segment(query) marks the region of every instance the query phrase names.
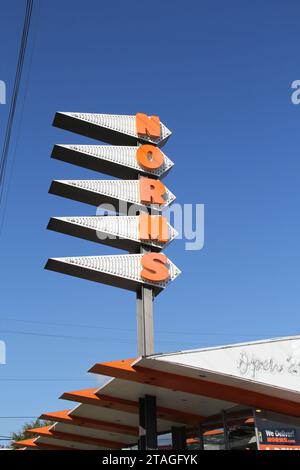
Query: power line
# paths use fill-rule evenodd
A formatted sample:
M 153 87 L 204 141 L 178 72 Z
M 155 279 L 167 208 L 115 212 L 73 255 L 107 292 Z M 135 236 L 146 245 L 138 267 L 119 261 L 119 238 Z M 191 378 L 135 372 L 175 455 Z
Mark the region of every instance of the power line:
M 1 333 L 8 334 L 26 335 L 33 336 L 42 337 L 55 338 L 67 340 L 72 340 L 95 341 L 104 341 L 109 342 L 113 340 L 125 343 L 130 343 L 133 341 L 131 340 L 125 340 L 122 338 L 108 338 L 92 337 L 64 335 L 53 334 L 43 333 L 32 332 L 16 330 L 5 330 L 1 329 Z
M 27 44 L 33 5 L 33 0 L 27 0 L 26 4 L 26 8 L 25 17 L 23 28 L 18 59 L 16 72 L 10 108 L 2 152 L 0 162 L 0 207 L 1 207 L 3 198 L 4 190 L 5 176 L 12 130 L 16 108 L 22 74 L 26 49 Z
M 97 329 L 133 332 L 137 331 L 133 328 L 108 327 L 99 325 L 67 323 L 53 322 L 49 322 L 34 320 L 30 320 L 20 319 L 8 317 L 0 317 L 0 321 L 14 321 L 24 323 L 47 325 L 69 327 L 82 328 Z M 173 334 L 193 336 L 217 336 L 226 337 L 224 336 L 233 337 L 256 337 L 269 335 L 274 336 L 278 336 L 277 334 L 271 333 L 238 333 L 208 332 L 182 331 L 162 330 L 156 329 L 157 333 Z
M 0 416 L 0 419 L 38 419 L 38 417 L 36 416 Z
M 24 335 L 40 337 L 54 338 L 58 339 L 71 340 L 94 341 L 92 342 L 109 342 L 116 341 L 120 343 L 128 344 L 132 344 L 133 339 L 129 339 L 110 337 L 104 337 L 106 338 L 101 337 L 79 336 L 63 335 L 43 333 L 32 332 L 17 330 L 5 330 L 1 329 L 1 334 L 9 334 Z M 178 341 L 160 340 L 155 341 L 159 343 L 178 344 Z M 190 343 L 180 343 L 183 344 L 189 345 L 194 344 L 199 344 L 194 342 L 194 343 L 188 342 Z
M 33 320 L 18 319 L 9 317 L 0 317 L 0 321 L 13 321 L 25 323 L 30 323 L 44 325 L 62 326 L 67 327 L 73 327 L 86 328 L 93 329 L 97 328 L 98 329 L 113 330 L 126 331 L 131 332 L 135 331 L 134 329 L 114 327 L 107 327 L 98 325 L 94 325 L 67 323 L 53 322 L 49 322 Z
M 1 333 L 6 334 L 26 335 L 31 336 L 53 338 L 53 339 L 76 340 L 98 342 L 108 342 L 115 341 L 126 344 L 132 344 L 133 339 L 128 339 L 112 337 L 97 337 L 85 336 L 65 335 L 44 333 L 32 332 L 33 331 L 12 330 L 0 329 Z M 157 343 L 174 344 L 178 344 L 178 341 L 173 340 L 173 341 L 162 339 L 156 341 Z M 187 342 L 181 342 L 181 344 L 188 345 L 199 345 L 199 342 L 191 341 Z M 203 333 L 195 336 L 213 336 L 216 334 Z M 228 335 L 224 334 L 219 334 L 220 337 L 225 336 L 234 337 L 239 335 L 232 334 Z M 242 336 L 244 337 L 251 336 L 246 334 Z M 203 341 L 201 346 L 204 346 Z M 178 332 L 178 334 L 184 334 L 179 332 Z
M 0 377 L 0 381 L 18 381 L 23 382 L 21 381 L 28 382 L 37 382 L 35 381 L 47 382 L 58 381 L 56 382 L 75 381 L 84 381 L 86 380 L 95 382 L 95 378 L 89 377 Z
M 23 100 L 20 111 L 20 117 L 17 131 L 16 132 L 16 141 L 13 153 L 11 157 L 11 166 L 10 173 L 6 178 L 8 178 L 6 191 L 5 198 L 3 201 L 3 211 L 2 216 L 0 220 L 0 234 L 1 234 L 4 222 L 6 215 L 7 206 L 7 202 L 9 195 L 14 168 L 18 146 L 20 134 L 24 112 L 25 105 L 27 97 L 31 66 L 32 68 L 33 57 L 36 44 L 36 40 L 38 25 L 38 21 L 40 13 L 41 5 L 42 0 L 39 0 L 38 4 L 36 24 L 34 33 L 32 33 L 32 45 L 31 52 L 28 65 L 28 72 L 25 84 L 23 85 L 24 93 Z

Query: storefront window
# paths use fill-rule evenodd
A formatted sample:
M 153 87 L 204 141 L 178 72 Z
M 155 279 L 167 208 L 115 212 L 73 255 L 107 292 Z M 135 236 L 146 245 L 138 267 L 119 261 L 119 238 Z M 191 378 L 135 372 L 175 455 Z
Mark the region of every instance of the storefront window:
M 204 449 L 207 450 L 257 450 L 257 441 L 254 423 L 253 412 L 252 408 L 247 408 L 240 406 L 236 406 L 228 410 L 224 410 L 223 413 L 206 422 L 203 427 Z

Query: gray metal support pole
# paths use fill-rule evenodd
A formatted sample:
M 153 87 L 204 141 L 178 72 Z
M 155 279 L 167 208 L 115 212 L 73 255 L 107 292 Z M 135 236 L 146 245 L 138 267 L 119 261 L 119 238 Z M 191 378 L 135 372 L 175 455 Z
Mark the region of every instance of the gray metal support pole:
M 186 448 L 186 427 L 184 426 L 177 427 L 177 426 L 171 428 L 172 438 L 172 449 L 175 450 L 185 450 Z
M 138 347 L 138 356 L 146 356 L 154 354 L 154 336 L 153 313 L 153 291 L 151 287 L 142 286 L 140 292 L 138 292 L 136 297 L 137 303 L 137 325 Z M 147 253 L 148 250 L 142 246 L 141 253 Z
M 144 397 L 139 399 L 139 450 L 153 450 L 157 449 L 158 445 L 157 440 L 157 422 L 156 401 L 156 397 L 147 395 Z
M 146 356 L 154 354 L 154 335 L 153 312 L 153 292 L 152 288 L 142 286 L 140 290 L 136 295 L 137 313 L 137 326 L 138 348 L 138 356 Z M 140 249 L 140 254 L 144 254 L 152 250 L 148 246 L 142 245 Z M 138 177 L 141 179 L 141 176 Z
M 141 450 L 146 450 L 146 440 L 145 421 L 145 398 L 139 398 L 139 434 L 138 449 Z
M 223 423 L 224 437 L 224 444 L 225 450 L 230 450 L 229 435 L 229 430 L 227 424 L 226 412 L 223 409 L 222 414 Z
M 204 443 L 203 428 L 201 424 L 198 428 L 199 445 L 199 450 L 204 450 Z
M 255 432 L 256 440 L 257 450 L 260 450 L 260 444 L 259 433 L 257 419 L 256 412 L 254 408 L 252 410 L 254 422 Z

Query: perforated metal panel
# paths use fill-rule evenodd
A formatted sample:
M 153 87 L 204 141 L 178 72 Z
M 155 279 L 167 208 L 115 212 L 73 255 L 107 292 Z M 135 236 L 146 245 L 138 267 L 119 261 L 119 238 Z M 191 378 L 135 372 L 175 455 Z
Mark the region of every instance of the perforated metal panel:
M 119 208 L 118 201 L 122 201 L 126 203 L 133 204 L 140 208 L 150 207 L 153 213 L 158 213 L 171 204 L 175 200 L 175 196 L 166 187 L 165 200 L 165 204 L 156 207 L 152 204 L 142 204 L 140 200 L 140 182 L 137 180 L 128 180 L 124 181 L 114 180 L 54 180 L 50 188 L 51 193 L 59 195 L 97 206 L 106 202 L 116 205 L 116 210 Z M 120 210 L 124 213 L 125 208 L 120 207 Z
M 161 137 L 157 139 L 146 137 L 141 137 L 137 135 L 136 128 L 136 119 L 135 115 L 121 115 L 101 114 L 91 113 L 69 112 L 57 112 L 53 124 L 56 126 L 110 143 L 120 145 L 134 145 L 139 142 L 144 142 L 153 143 L 159 146 L 163 146 L 171 134 L 171 131 L 161 122 Z
M 141 242 L 139 238 L 139 216 L 97 216 L 95 217 L 61 217 L 51 218 L 48 227 L 49 229 L 97 242 L 106 244 L 118 248 L 133 251 L 139 250 L 142 243 L 151 247 L 156 251 L 164 248 L 178 235 L 177 231 L 168 223 L 168 233 L 169 239 L 168 243 L 163 243 L 156 241 L 145 241 Z
M 159 169 L 153 170 L 145 170 L 139 165 L 136 158 L 137 146 L 111 146 L 89 145 L 66 145 L 56 144 L 52 153 L 52 157 L 58 159 L 114 176 L 122 178 L 137 178 L 139 174 L 147 176 L 147 175 L 158 178 L 164 177 L 170 170 L 174 164 L 164 153 L 164 163 Z
M 163 282 L 153 282 L 145 281 L 140 275 L 142 268 L 141 260 L 143 256 L 142 254 L 129 254 L 127 255 L 97 256 L 81 257 L 50 258 L 46 265 L 46 269 L 48 269 L 78 277 L 134 291 L 140 290 L 141 285 L 148 285 L 153 287 L 154 294 L 158 294 L 162 290 L 172 281 L 176 279 L 181 272 L 169 259 L 168 262 L 170 276 L 168 280 Z

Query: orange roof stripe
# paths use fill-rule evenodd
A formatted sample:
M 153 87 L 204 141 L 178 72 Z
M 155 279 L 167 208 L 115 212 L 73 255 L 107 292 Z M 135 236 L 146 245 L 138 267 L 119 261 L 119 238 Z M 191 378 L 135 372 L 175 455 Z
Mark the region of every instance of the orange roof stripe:
M 16 446 L 25 447 L 37 447 L 36 440 L 36 438 L 32 438 L 30 439 L 26 439 L 14 442 Z
M 131 426 L 116 423 L 93 419 L 82 417 L 72 416 L 70 413 L 71 410 L 66 410 L 62 411 L 48 413 L 43 413 L 40 417 L 40 419 L 45 420 L 63 423 L 68 425 L 69 424 L 77 426 L 117 433 L 121 434 L 125 434 L 134 436 L 138 436 L 138 428 Z
M 43 443 L 39 442 L 36 437 L 31 439 L 28 439 L 15 442 L 15 445 L 32 449 L 41 450 L 78 450 L 71 447 L 62 446 Z
M 262 393 L 227 385 L 211 382 L 206 380 L 193 378 L 182 375 L 159 371 L 139 366 L 130 359 L 128 360 L 116 361 L 104 363 L 97 363 L 88 371 L 94 373 L 140 383 L 148 384 L 154 386 L 212 398 L 260 408 L 294 416 L 300 416 L 300 407 L 299 403 L 284 399 L 270 396 Z
M 99 389 L 87 389 L 73 392 L 66 392 L 59 398 L 63 399 L 91 405 L 114 409 L 115 410 L 131 413 L 138 414 L 139 406 L 138 402 L 128 400 L 116 397 L 104 395 L 97 395 L 95 392 Z M 192 424 L 196 425 L 203 421 L 204 417 L 199 415 L 157 406 L 157 416 L 159 419 L 181 423 L 186 424 Z
M 50 425 L 46 426 L 35 428 L 28 429 L 28 432 L 33 434 L 44 435 L 51 435 L 50 428 L 54 425 Z
M 52 439 L 60 439 L 73 442 L 84 443 L 86 444 L 115 449 L 119 449 L 123 447 L 127 447 L 128 445 L 127 443 L 89 437 L 70 433 L 61 432 L 54 429 L 50 429 L 53 425 L 33 429 L 29 430 L 29 432 L 42 436 L 48 437 Z

